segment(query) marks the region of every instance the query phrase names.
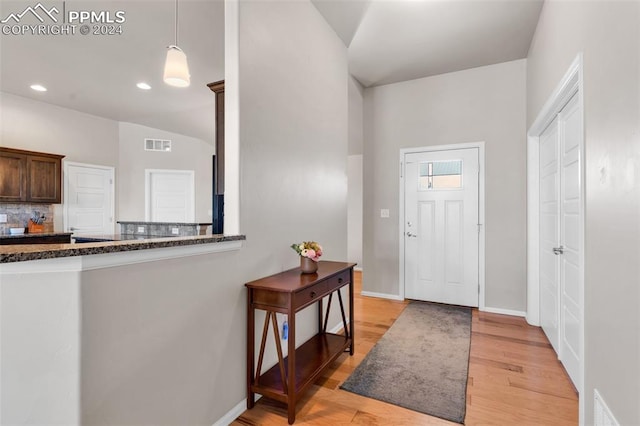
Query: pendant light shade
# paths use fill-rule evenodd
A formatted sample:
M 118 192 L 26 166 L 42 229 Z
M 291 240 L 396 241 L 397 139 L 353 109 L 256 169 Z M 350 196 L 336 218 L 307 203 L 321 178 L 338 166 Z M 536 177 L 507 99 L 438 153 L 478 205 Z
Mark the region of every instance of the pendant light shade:
M 167 54 L 165 63 L 163 80 L 166 84 L 177 87 L 188 87 L 190 84 L 190 76 L 186 54 L 178 46 L 178 0 L 175 0 L 175 44 L 168 46 Z
M 190 84 L 190 77 L 186 54 L 178 47 L 174 45 L 168 47 L 164 70 L 164 74 L 163 79 L 166 84 L 177 87 L 188 87 Z

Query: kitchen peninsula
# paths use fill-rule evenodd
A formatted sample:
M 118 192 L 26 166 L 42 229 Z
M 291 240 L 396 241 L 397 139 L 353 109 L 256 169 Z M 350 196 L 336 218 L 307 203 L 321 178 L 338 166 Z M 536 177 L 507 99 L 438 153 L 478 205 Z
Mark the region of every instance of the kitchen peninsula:
M 191 294 L 215 296 L 230 281 L 229 274 L 241 260 L 240 251 L 245 235 L 200 235 L 198 236 L 159 238 L 78 244 L 29 244 L 0 246 L 0 306 L 2 333 L 0 376 L 2 422 L 9 424 L 58 424 L 81 425 L 83 413 L 89 412 L 94 401 L 100 401 L 113 379 L 129 384 L 131 367 L 148 364 L 150 350 L 160 354 L 168 351 L 163 345 L 185 335 L 184 322 L 200 312 L 189 300 Z

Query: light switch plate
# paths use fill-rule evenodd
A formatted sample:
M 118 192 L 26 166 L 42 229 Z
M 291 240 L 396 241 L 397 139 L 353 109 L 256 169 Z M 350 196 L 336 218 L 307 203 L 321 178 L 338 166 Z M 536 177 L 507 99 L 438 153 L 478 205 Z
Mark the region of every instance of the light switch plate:
M 380 212 L 380 217 L 383 218 L 389 218 L 389 209 L 381 209 Z
M 0 223 L 7 223 L 8 219 L 8 218 L 7 214 L 0 214 Z
M 145 228 L 144 226 L 140 226 L 137 228 L 137 232 L 141 233 L 145 232 Z
M 179 235 L 179 228 L 175 227 L 171 229 L 171 231 L 173 235 Z

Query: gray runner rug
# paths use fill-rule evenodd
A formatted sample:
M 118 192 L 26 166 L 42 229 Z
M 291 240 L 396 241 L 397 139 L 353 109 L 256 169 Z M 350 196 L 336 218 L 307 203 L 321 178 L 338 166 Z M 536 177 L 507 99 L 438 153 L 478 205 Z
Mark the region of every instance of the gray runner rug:
M 420 302 L 411 302 L 392 326 L 376 344 L 348 379 L 342 384 L 341 388 L 351 392 L 459 423 L 463 423 L 466 409 L 466 390 L 468 371 L 471 325 L 471 308 Z

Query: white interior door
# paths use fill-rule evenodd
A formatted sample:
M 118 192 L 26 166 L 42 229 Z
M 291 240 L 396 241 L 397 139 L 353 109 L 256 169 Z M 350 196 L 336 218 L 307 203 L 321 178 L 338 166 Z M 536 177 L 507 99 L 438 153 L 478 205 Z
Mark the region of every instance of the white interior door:
M 578 97 L 574 96 L 561 111 L 556 118 L 540 137 L 540 313 L 541 325 L 569 375 L 577 388 L 581 390 L 581 322 L 583 305 L 582 294 L 583 277 L 582 268 L 583 248 L 581 184 L 581 162 L 582 115 L 578 102 Z
M 194 195 L 195 175 L 193 170 L 146 170 L 146 220 L 156 222 L 195 222 L 195 200 Z
M 558 133 L 558 123 L 556 118 L 547 128 L 540 137 L 540 213 L 539 217 L 540 223 L 540 321 L 541 326 L 555 350 L 559 354 L 559 265 L 556 253 L 560 245 L 558 201 L 559 197 Z
M 64 214 L 65 230 L 76 235 L 99 235 L 112 234 L 114 230 L 114 208 L 113 204 L 114 196 L 114 168 L 73 163 L 65 163 L 65 171 L 64 180 L 65 184 L 64 199 Z
M 479 175 L 479 159 L 478 148 L 438 151 L 405 154 L 405 213 L 404 234 L 405 256 L 405 298 L 477 307 L 479 299 Z
M 563 247 L 562 252 L 559 256 L 560 262 L 561 292 L 561 321 L 560 358 L 567 371 L 577 388 L 581 389 L 580 361 L 581 357 L 581 345 L 582 291 L 582 257 L 581 204 L 581 160 L 582 116 L 578 101 L 578 96 L 574 96 L 558 116 L 559 121 L 561 170 L 560 241 Z

